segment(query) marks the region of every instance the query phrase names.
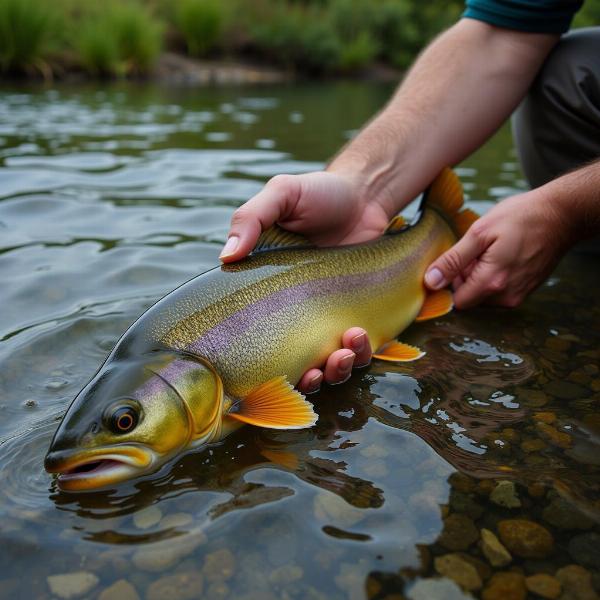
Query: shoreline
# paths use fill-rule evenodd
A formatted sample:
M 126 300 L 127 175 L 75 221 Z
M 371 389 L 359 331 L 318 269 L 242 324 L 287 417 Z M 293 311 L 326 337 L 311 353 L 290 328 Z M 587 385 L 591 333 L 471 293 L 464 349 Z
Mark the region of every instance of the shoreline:
M 255 85 L 278 84 L 311 81 L 329 81 L 358 80 L 391 83 L 400 81 L 404 72 L 380 63 L 374 63 L 356 73 L 335 73 L 326 75 L 312 76 L 289 69 L 282 69 L 264 62 L 240 59 L 239 57 L 207 59 L 196 59 L 180 53 L 165 51 L 159 57 L 155 66 L 150 73 L 143 75 L 120 77 L 95 77 L 65 63 L 58 62 L 54 71 L 49 67 L 28 74 L 0 76 L 0 86 L 9 83 L 66 83 L 64 84 L 99 82 L 141 82 L 193 87 L 228 85 Z

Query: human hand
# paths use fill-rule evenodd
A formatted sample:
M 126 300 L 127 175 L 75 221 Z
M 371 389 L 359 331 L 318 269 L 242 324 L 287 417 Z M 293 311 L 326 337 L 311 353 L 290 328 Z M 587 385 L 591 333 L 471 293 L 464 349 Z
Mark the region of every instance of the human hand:
M 296 175 L 278 175 L 272 178 L 261 191 L 234 212 L 227 241 L 219 258 L 225 263 L 239 260 L 247 255 L 254 247 L 262 231 L 276 223 L 286 230 L 302 234 L 318 245 L 333 245 L 363 242 L 377 237 L 383 233 L 392 215 L 388 215 L 380 203 L 367 201 L 363 182 L 354 176 L 324 171 Z
M 379 203 L 366 201 L 362 183 L 353 176 L 323 171 L 297 175 L 279 175 L 270 180 L 262 190 L 234 213 L 227 242 L 220 257 L 223 262 L 231 262 L 241 259 L 253 249 L 261 232 L 275 223 L 292 232 L 302 233 L 318 245 L 332 245 L 363 242 L 375 238 L 383 233 L 391 217 Z M 351 328 L 343 334 L 341 348 L 330 355 L 323 369 L 311 369 L 303 375 L 298 385 L 299 390 L 308 393 L 317 391 L 323 381 L 330 383 L 340 383 L 349 378 L 353 366 L 362 366 L 370 363 L 371 349 L 365 330 L 358 328 Z
M 537 189 L 511 197 L 501 202 L 474 223 L 463 237 L 451 248 L 431 264 L 425 275 L 425 283 L 431 289 L 440 289 L 452 283 L 454 290 L 454 303 L 457 308 L 467 308 L 485 301 L 507 307 L 515 307 L 549 275 L 568 246 L 567 221 L 553 205 L 552 201 Z

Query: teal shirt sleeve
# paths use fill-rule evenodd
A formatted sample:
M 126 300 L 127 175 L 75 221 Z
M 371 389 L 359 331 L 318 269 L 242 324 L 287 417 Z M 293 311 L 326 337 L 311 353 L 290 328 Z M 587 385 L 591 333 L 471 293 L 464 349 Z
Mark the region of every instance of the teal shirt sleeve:
M 486 22 L 496 26 L 528 32 L 545 33 L 563 33 L 567 31 L 575 14 L 582 4 L 584 0 L 467 0 L 466 9 L 462 16 Z

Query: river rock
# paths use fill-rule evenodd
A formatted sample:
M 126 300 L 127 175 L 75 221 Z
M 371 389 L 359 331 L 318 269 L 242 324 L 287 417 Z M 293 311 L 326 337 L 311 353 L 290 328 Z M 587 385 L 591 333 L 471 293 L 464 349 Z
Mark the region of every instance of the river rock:
M 519 573 L 513 572 L 500 572 L 493 575 L 487 584 L 481 595 L 482 600 L 524 600 L 527 595 L 524 576 Z
M 136 512 L 133 517 L 133 522 L 138 529 L 147 529 L 159 523 L 162 517 L 162 511 L 156 506 L 150 506 Z
M 479 590 L 482 586 L 482 581 L 476 568 L 457 554 L 447 554 L 435 558 L 434 563 L 435 570 L 441 575 L 443 575 L 451 579 L 463 589 L 470 591 Z
M 185 527 L 193 522 L 193 518 L 191 514 L 182 512 L 165 515 L 160 522 L 161 528 L 181 528 Z
M 571 437 L 569 434 L 559 431 L 554 427 L 542 422 L 537 422 L 536 427 L 543 437 L 547 438 L 552 443 L 564 449 L 570 448 L 572 442 Z
M 269 581 L 275 585 L 284 586 L 292 582 L 300 580 L 303 576 L 304 573 L 302 568 L 296 565 L 284 565 L 273 570 L 269 576 Z
M 351 527 L 366 517 L 365 511 L 350 505 L 345 500 L 333 493 L 322 493 L 316 496 L 314 503 L 314 513 L 317 519 L 328 523 L 332 523 L 340 527 Z
M 135 588 L 131 583 L 124 579 L 121 579 L 105 589 L 98 595 L 98 600 L 141 600 Z
M 206 555 L 204 565 L 202 571 L 206 580 L 210 582 L 226 581 L 233 576 L 235 569 L 235 558 L 229 549 L 221 549 Z
M 191 571 L 162 577 L 149 585 L 146 594 L 146 600 L 189 600 L 201 598 L 203 587 L 203 576 L 199 573 L 195 571 Z
M 479 534 L 472 520 L 465 516 L 460 514 L 453 513 L 444 519 L 444 526 L 442 531 L 438 538 L 438 542 L 447 549 L 452 551 L 461 550 L 466 550 L 479 538 Z
M 579 529 L 583 530 L 591 528 L 594 524 L 594 521 L 588 517 L 567 501 L 560 497 L 555 497 L 544 509 L 542 513 L 543 519 L 558 529 Z
M 85 595 L 95 587 L 99 581 L 98 577 L 90 572 L 81 571 L 71 573 L 55 575 L 47 577 L 47 582 L 52 594 L 64 599 L 78 598 Z
M 526 577 L 525 582 L 526 588 L 531 592 L 547 599 L 553 600 L 557 599 L 560 595 L 562 588 L 560 581 L 556 578 L 550 575 L 541 573 Z
M 593 588 L 591 574 L 584 568 L 578 565 L 568 565 L 556 571 L 556 577 L 560 582 L 563 590 L 559 600 L 600 600 Z
M 197 535 L 185 537 L 184 539 L 176 538 L 164 541 L 136 551 L 132 558 L 133 563 L 138 569 L 151 572 L 158 572 L 166 570 L 190 554 L 206 540 L 204 534 L 195 534 Z
M 472 596 L 464 592 L 451 580 L 445 578 L 441 579 L 419 579 L 405 595 L 410 600 L 472 600 Z
M 490 500 L 496 504 L 508 508 L 517 508 L 521 506 L 521 502 L 518 496 L 515 484 L 512 481 L 504 480 L 499 482 L 490 494 Z
M 553 552 L 554 546 L 554 540 L 550 532 L 542 526 L 534 522 L 522 519 L 507 519 L 499 522 L 497 526 L 501 541 L 511 553 L 524 558 L 544 558 Z
M 538 452 L 546 448 L 547 444 L 542 439 L 536 438 L 527 438 L 521 442 L 520 448 L 526 453 Z
M 600 534 L 593 532 L 589 532 L 575 536 L 571 539 L 568 545 L 568 551 L 574 561 L 583 566 L 595 570 L 600 570 Z
M 481 531 L 481 548 L 483 553 L 491 565 L 495 567 L 504 567 L 512 561 L 512 557 L 506 548 L 501 543 L 493 532 L 484 528 Z

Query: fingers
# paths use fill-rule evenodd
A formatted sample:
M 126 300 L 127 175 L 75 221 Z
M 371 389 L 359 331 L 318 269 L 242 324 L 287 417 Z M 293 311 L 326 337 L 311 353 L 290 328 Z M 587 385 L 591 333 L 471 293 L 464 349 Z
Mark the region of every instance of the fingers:
M 346 331 L 342 337 L 342 343 L 343 347 L 352 350 L 356 356 L 353 367 L 361 367 L 369 364 L 372 356 L 372 351 L 366 331 L 364 329 L 357 327 L 353 327 Z
M 322 383 L 323 379 L 323 373 L 321 370 L 314 368 L 316 369 L 309 369 L 303 376 L 297 386 L 300 391 L 306 394 L 309 394 L 318 391 Z
M 342 337 L 343 348 L 332 353 L 329 357 L 324 368 L 324 372 L 316 368 L 308 370 L 301 379 L 297 387 L 301 392 L 310 393 L 317 391 L 320 387 L 323 381 L 332 384 L 342 383 L 349 378 L 354 367 L 366 366 L 370 362 L 372 351 L 366 331 L 357 326 L 346 331 Z
M 472 262 L 486 250 L 487 244 L 481 235 L 473 231 L 478 226 L 475 223 L 467 232 L 455 245 L 435 260 L 429 267 L 425 275 L 425 283 L 431 290 L 437 290 L 445 287 L 456 278 L 460 276 L 464 277 L 464 271 Z
M 301 188 L 298 176 L 286 175 L 278 175 L 270 180 L 260 192 L 235 211 L 233 215 L 227 241 L 221 253 L 220 258 L 225 263 L 239 260 L 247 255 L 254 247 L 262 231 L 276 223 L 292 211 L 299 197 Z
M 324 379 L 329 383 L 342 383 L 350 377 L 354 361 L 356 357 L 355 353 L 347 349 L 341 349 L 332 353 L 327 360 L 324 371 Z

